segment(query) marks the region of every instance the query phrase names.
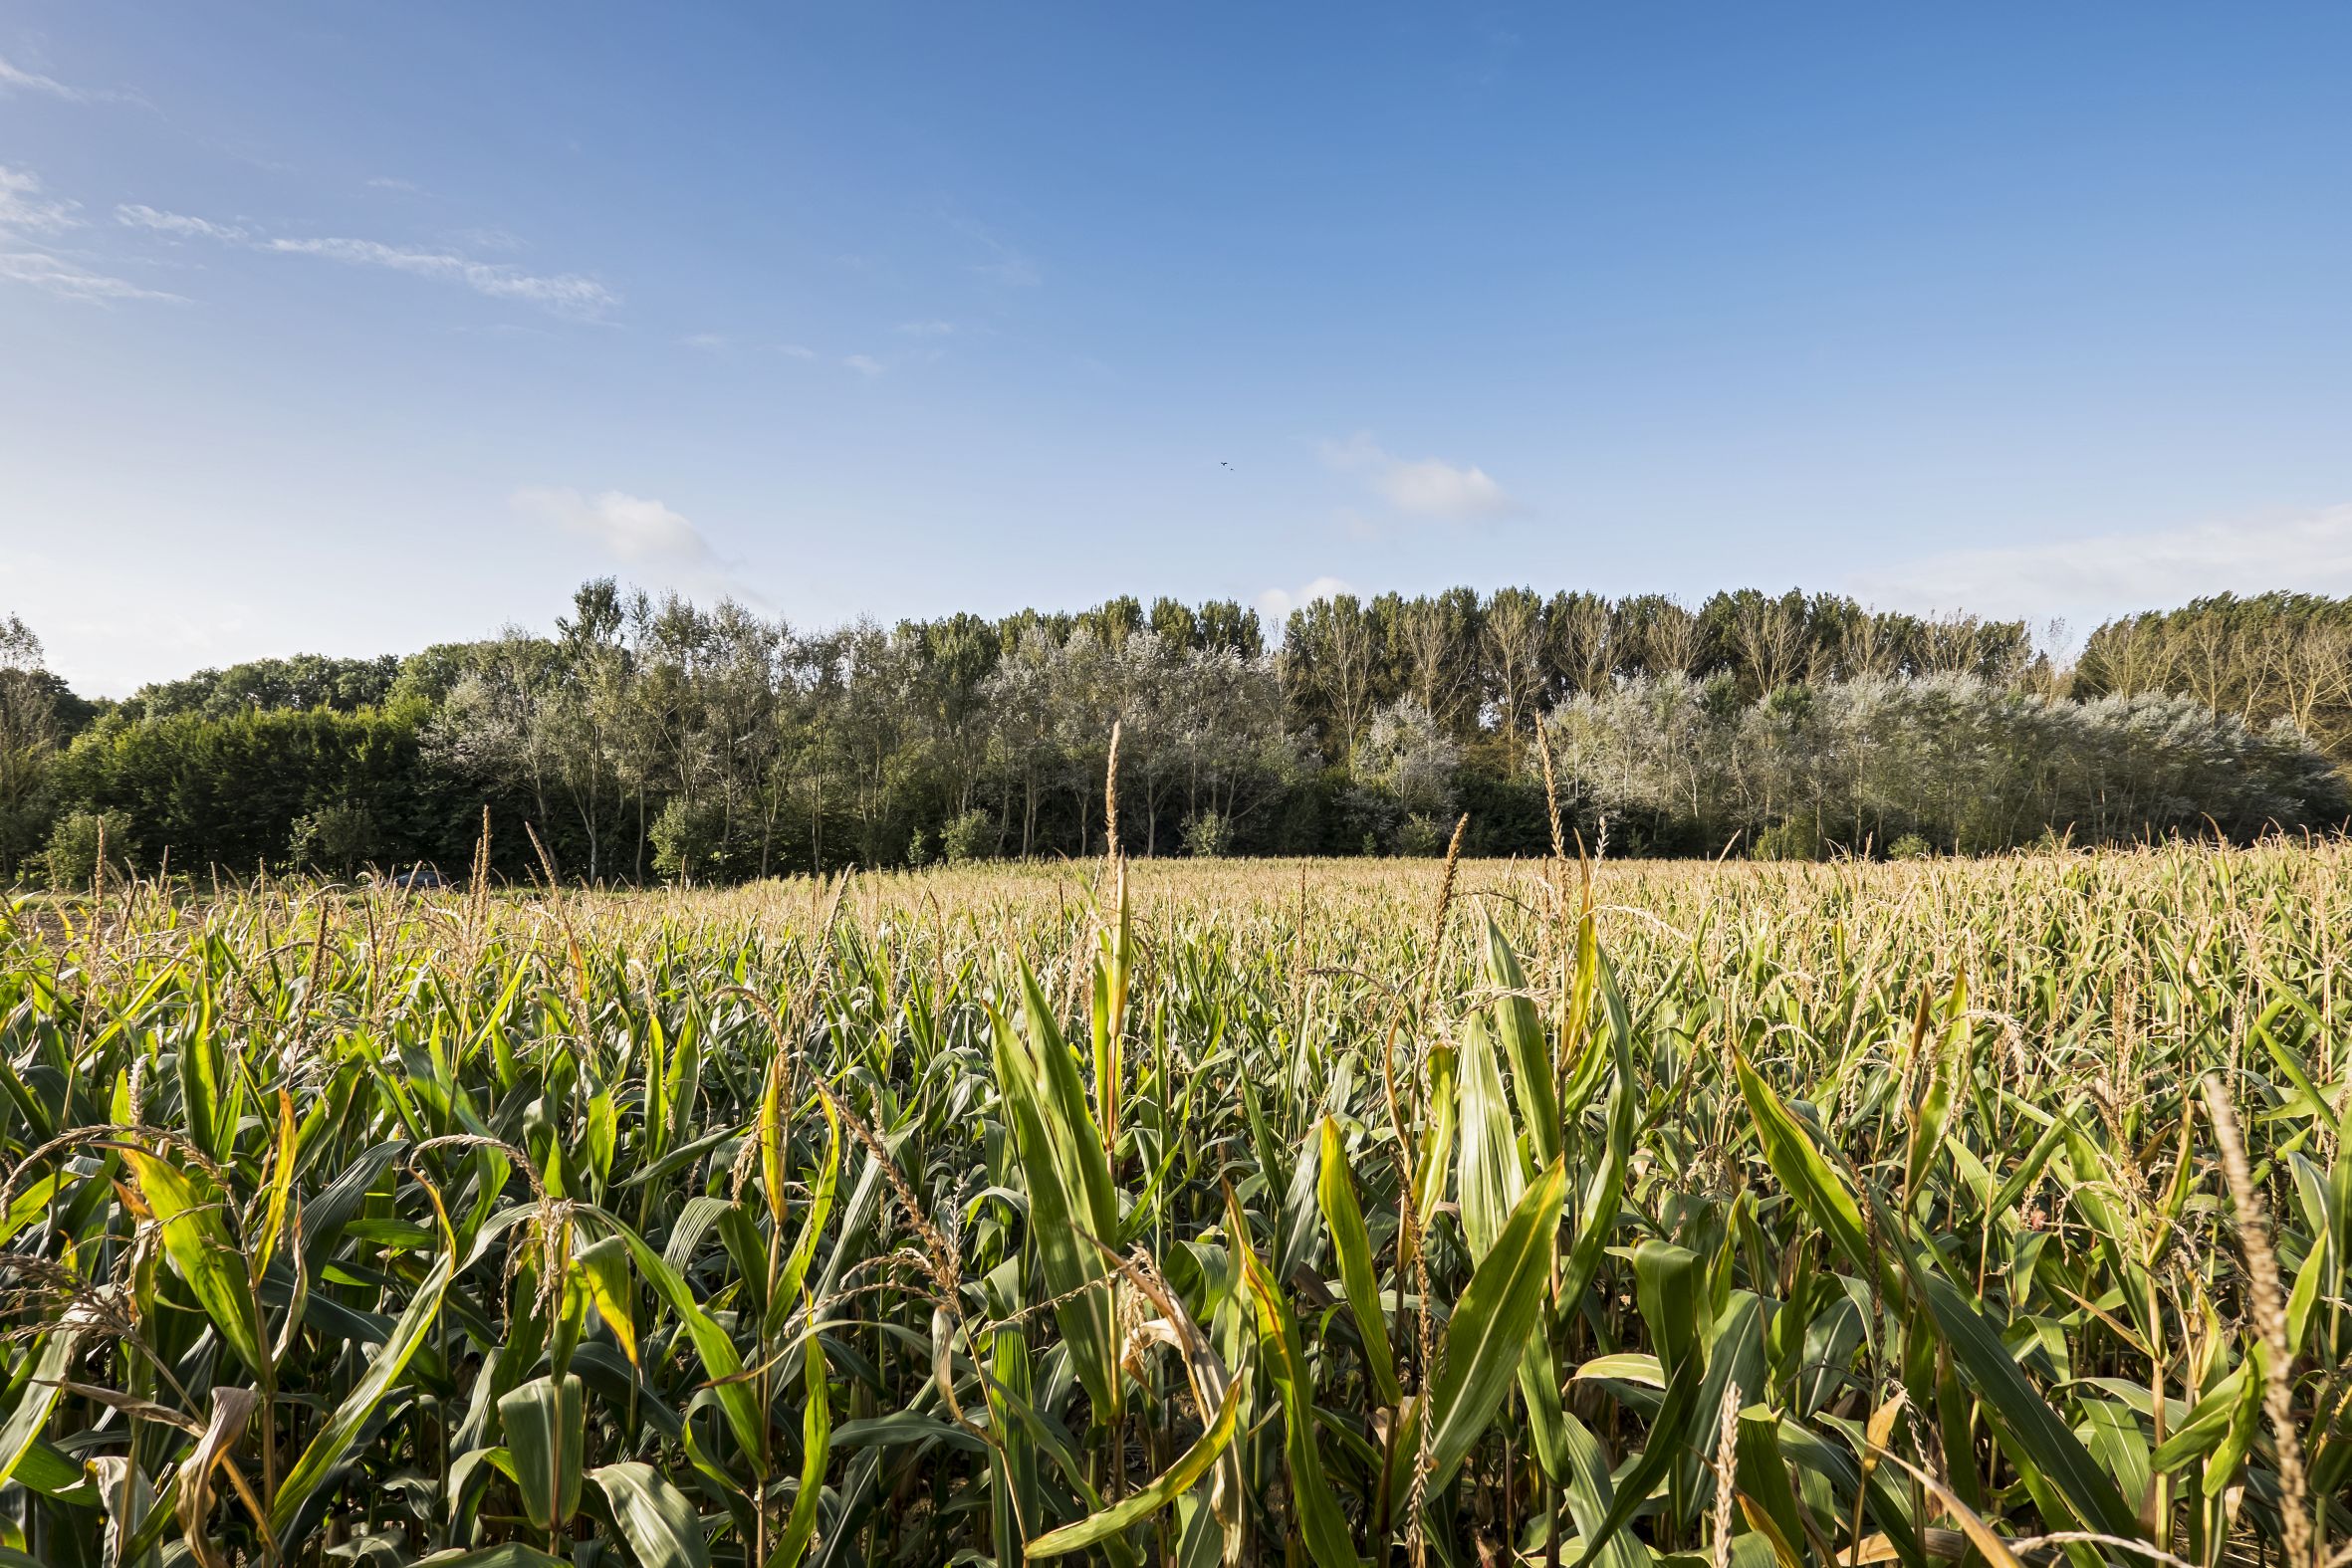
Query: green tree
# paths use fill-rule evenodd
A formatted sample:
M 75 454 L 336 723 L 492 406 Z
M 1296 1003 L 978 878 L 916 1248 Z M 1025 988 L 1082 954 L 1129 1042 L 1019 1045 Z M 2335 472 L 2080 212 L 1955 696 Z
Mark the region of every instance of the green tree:
M 714 800 L 693 801 L 684 796 L 674 796 L 667 801 L 651 826 L 655 868 L 660 874 L 687 886 L 711 879 L 719 873 L 725 840 L 723 813 Z
M 364 803 L 339 803 L 319 806 L 295 819 L 290 835 L 289 862 L 298 870 L 315 870 L 337 875 L 351 875 L 377 854 L 380 838 L 373 812 Z
M 130 853 L 131 823 L 126 813 L 113 809 L 105 812 L 75 811 L 59 817 L 47 843 L 46 864 L 48 883 L 54 889 L 68 891 L 91 888 L 103 859 L 111 876 L 127 875 L 136 863 Z
M 12 614 L 0 617 L 0 876 L 14 877 L 44 839 L 51 805 L 53 760 L 66 726 L 60 698 L 71 696 L 43 666 L 42 644 L 22 620 Z

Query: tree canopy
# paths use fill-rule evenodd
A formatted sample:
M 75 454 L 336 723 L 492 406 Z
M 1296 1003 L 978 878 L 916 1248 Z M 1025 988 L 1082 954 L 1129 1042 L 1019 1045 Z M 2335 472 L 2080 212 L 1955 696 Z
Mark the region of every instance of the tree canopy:
M 730 601 L 709 605 L 587 582 L 555 626 L 364 660 L 296 654 L 153 684 L 118 704 L 84 703 L 44 667 L 39 639 L 17 618 L 0 621 L 0 876 L 38 875 L 53 841 L 117 821 L 115 854 L 196 873 L 464 863 L 487 805 L 503 873 L 538 871 L 534 834 L 568 879 L 716 881 L 932 856 L 1088 854 L 1102 847 L 1101 788 L 1114 724 L 1120 736 L 1121 839 L 1131 852 L 1433 853 L 1466 809 L 1475 852 L 1535 852 L 1549 843 L 1544 754 L 1571 829 L 1614 852 L 1876 853 L 1897 842 L 1968 853 L 2061 835 L 2080 842 L 2339 824 L 2347 813 L 2342 768 L 2352 761 L 2352 604 L 2304 595 L 2213 598 L 2100 626 L 2070 670 L 2035 649 L 2024 622 L 1879 611 L 1838 595 L 1730 590 L 1691 608 L 1665 596 L 1504 590 L 1321 597 L 1291 612 L 1276 636 L 1243 604 L 1118 597 L 1084 610 L 797 628 Z

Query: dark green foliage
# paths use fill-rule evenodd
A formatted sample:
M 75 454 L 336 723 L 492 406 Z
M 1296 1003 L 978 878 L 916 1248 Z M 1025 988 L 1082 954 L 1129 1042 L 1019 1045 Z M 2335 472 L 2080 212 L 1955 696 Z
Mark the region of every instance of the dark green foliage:
M 43 859 L 43 869 L 50 888 L 77 891 L 91 888 L 103 858 L 110 875 L 124 875 L 136 867 L 131 841 L 131 822 L 126 814 L 118 810 L 77 811 L 61 815 L 54 823 Z
M 167 848 L 180 869 L 199 874 L 209 865 L 236 874 L 286 863 L 298 821 L 329 807 L 363 805 L 372 824 L 369 858 L 400 865 L 418 859 L 462 865 L 478 808 L 478 795 L 429 763 L 419 746 L 426 710 L 414 704 L 390 711 L 250 710 L 219 719 L 189 712 L 158 720 L 112 722 L 81 738 L 56 764 L 58 795 L 79 808 L 121 812 L 130 824 L 130 848 L 148 869 L 159 864 Z
M 1758 860 L 1808 861 L 1821 858 L 1824 845 L 1817 828 L 1807 818 L 1790 818 L 1766 828 L 1757 835 L 1753 853 Z
M 217 720 L 252 710 L 274 711 L 325 708 L 348 714 L 384 702 L 401 670 L 402 661 L 391 654 L 362 660 L 304 654 L 285 658 L 259 660 L 142 687 L 121 706 L 131 717 L 157 719 L 192 713 Z

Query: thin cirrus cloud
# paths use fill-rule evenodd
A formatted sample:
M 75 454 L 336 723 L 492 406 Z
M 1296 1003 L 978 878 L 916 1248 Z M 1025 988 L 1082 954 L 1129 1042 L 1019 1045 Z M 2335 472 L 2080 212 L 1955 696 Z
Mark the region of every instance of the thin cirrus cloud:
M 76 216 L 77 204 L 46 196 L 41 178 L 30 171 L 0 164 L 0 231 L 53 235 L 81 225 Z
M 185 303 L 185 297 L 148 289 L 121 278 L 95 273 L 59 256 L 41 251 L 0 251 L 0 281 L 31 287 L 59 297 L 93 303 L 132 300 Z
M 356 267 L 380 269 L 464 287 L 483 297 L 523 303 L 576 319 L 595 321 L 619 303 L 619 297 L 599 282 L 578 274 L 537 275 L 508 264 L 486 262 L 459 253 L 421 249 L 348 237 L 307 238 L 268 235 L 244 226 L 161 210 L 142 204 L 119 204 L 114 211 L 118 224 L 182 239 L 200 239 L 272 253 L 315 257 Z
M 48 248 L 58 237 L 83 226 L 77 203 L 48 196 L 40 178 L 28 170 L 0 165 L 0 282 L 28 287 L 65 299 L 101 304 L 125 300 L 179 301 L 179 296 L 145 288 L 126 279 L 96 272 Z
M 76 103 L 88 102 L 94 95 L 72 87 L 51 77 L 16 66 L 4 57 L 0 57 L 0 92 L 27 92 Z
M 148 230 L 178 237 L 199 237 L 226 243 L 252 243 L 254 236 L 241 226 L 216 223 L 199 217 L 162 211 L 143 204 L 118 204 L 115 210 L 116 219 L 121 226 Z
M 1964 608 L 1981 613 L 2038 618 L 2060 612 L 2085 624 L 2107 616 L 2223 592 L 2256 593 L 2280 588 L 2330 594 L 2352 593 L 2352 503 L 2295 515 L 2234 522 L 2209 522 L 2149 531 L 1938 553 L 1854 574 L 1848 585 L 1857 595 L 1877 602 L 1917 608 Z
M 952 211 L 943 211 L 940 215 L 946 225 L 968 241 L 976 259 L 969 264 L 971 272 L 1006 287 L 1024 289 L 1037 287 L 1044 281 L 1039 267 L 1030 256 L 975 219 Z M 862 268 L 868 265 L 863 258 L 843 257 L 844 262 Z
M 1335 472 L 1356 477 L 1399 514 L 1444 521 L 1463 522 L 1508 516 L 1522 508 L 1483 468 L 1455 464 L 1438 458 L 1402 459 L 1382 447 L 1367 433 L 1360 432 L 1345 442 L 1323 442 L 1320 451 L 1325 465 Z
M 77 105 L 100 104 L 125 104 L 143 106 L 145 101 L 135 92 L 78 87 L 0 56 L 0 98 L 16 94 L 31 94 Z

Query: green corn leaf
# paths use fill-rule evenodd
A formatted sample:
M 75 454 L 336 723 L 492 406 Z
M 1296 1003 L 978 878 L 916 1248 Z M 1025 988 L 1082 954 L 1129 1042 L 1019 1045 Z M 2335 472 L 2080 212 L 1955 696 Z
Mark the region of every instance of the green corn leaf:
M 1651 1463 L 1647 1450 L 1621 1487 L 1613 1481 L 1607 1455 L 1585 1425 L 1572 1416 L 1567 1419 L 1566 1431 L 1570 1469 L 1563 1488 L 1564 1501 L 1584 1546 L 1571 1568 L 1584 1568 L 1595 1562 L 1603 1568 L 1650 1568 L 1651 1556 L 1638 1540 L 1632 1539 L 1622 1526 L 1642 1503 L 1671 1458 L 1671 1450 L 1652 1444 L 1660 1458 Z
M 1151 1516 L 1199 1481 L 1233 1439 L 1243 1401 L 1238 1380 L 1229 1388 L 1216 1420 L 1162 1474 L 1132 1495 L 1080 1522 L 1050 1531 L 1027 1544 L 1030 1558 L 1054 1557 L 1104 1541 Z
M 633 1306 L 634 1291 L 626 1245 L 618 1236 L 606 1236 L 576 1254 L 573 1260 L 588 1293 L 608 1330 L 632 1366 L 638 1364 L 638 1349 Z
M 1131 915 L 1126 896 L 1126 866 L 1122 856 L 1116 868 L 1115 917 L 1099 932 L 1100 953 L 1094 965 L 1092 1005 L 1090 1016 L 1098 1119 L 1106 1148 L 1116 1146 L 1123 1115 L 1124 1085 L 1124 1032 L 1131 974 Z
M 1527 1158 L 1521 1151 L 1483 1017 L 1474 1017 L 1464 1031 L 1461 1049 L 1461 1160 L 1455 1187 L 1461 1194 L 1462 1231 L 1476 1263 L 1488 1256 L 1527 1190 Z M 1552 1360 L 1552 1343 L 1538 1311 L 1520 1355 L 1520 1397 L 1526 1401 L 1529 1444 L 1545 1475 L 1557 1481 L 1566 1467 L 1557 1367 Z M 1529 1002 L 1506 997 L 1500 1008 L 1517 1001 L 1527 1011 L 1527 1027 L 1536 1033 L 1528 1061 L 1512 1060 L 1516 1085 L 1529 1071 L 1537 1073 L 1542 1107 L 1551 1106 L 1550 1059 L 1540 1053 L 1540 1035 Z M 1489 957 L 1492 966 L 1515 977 L 1521 970 L 1506 947 L 1500 960 Z M 1522 1092 L 1520 1103 L 1524 1111 L 1529 1096 Z M 1559 1143 L 1555 1125 L 1551 1145 Z
M 542 1378 L 519 1386 L 498 1401 L 499 1415 L 527 1515 L 541 1531 L 551 1535 L 568 1525 L 579 1506 L 585 1446 L 585 1406 L 583 1385 L 577 1375 L 560 1378 Z
M 1817 1150 L 1802 1126 L 1741 1055 L 1735 1053 L 1734 1064 L 1741 1090 L 1751 1109 L 1754 1127 L 1773 1172 L 1794 1195 L 1857 1271 L 1867 1279 L 1875 1270 L 1890 1293 L 1899 1293 L 1904 1277 L 1900 1268 L 1874 1251 L 1854 1196 Z
M 2280 1039 L 2274 1026 L 2279 1015 L 2292 1007 L 2302 1011 L 2320 1028 L 2324 1039 L 2325 1028 L 2316 1009 L 2299 996 L 2291 993 L 2271 1003 L 2251 1025 L 2251 1031 L 2307 1103 L 2324 1119 L 2336 1101 L 2322 1092 L 2314 1075 L 2302 1055 Z M 2352 1134 L 2352 1126 L 2339 1128 L 2339 1135 Z
M 359 1435 L 423 1343 L 437 1316 L 452 1273 L 452 1258 L 445 1252 L 425 1277 L 357 1384 L 306 1449 L 281 1484 L 270 1510 L 271 1524 L 283 1548 L 295 1546 L 294 1524 L 318 1491 L 349 1459 Z
M 1932 1160 L 1940 1148 L 1951 1111 L 1956 1081 L 1967 1081 L 1969 1048 L 1974 1033 L 1968 1015 L 1968 994 L 1965 972 L 1956 978 L 1949 1004 L 1947 1032 L 1918 1106 L 1914 1109 L 1907 1153 L 1905 1186 L 1906 1208 L 1918 1209 L 1929 1195 L 1926 1181 Z M 1927 997 L 1922 993 L 1917 1035 L 1924 1038 L 1929 1013 Z
M 800 1235 L 779 1273 L 770 1304 L 770 1333 L 780 1331 L 791 1304 L 798 1299 L 835 1202 L 842 1154 L 842 1130 L 839 1117 L 828 1098 L 818 1101 L 827 1128 L 827 1147 L 804 1208 Z
M 1103 1422 L 1118 1412 L 1122 1385 L 1111 1291 L 1093 1287 L 1107 1272 L 1099 1249 L 1080 1230 L 1106 1244 L 1117 1244 L 1117 1214 L 1099 1137 L 1072 1062 L 1034 977 L 1023 970 L 1028 1028 L 1020 1031 L 1000 1013 L 993 1018 L 999 1083 L 1031 1202 L 1030 1231 L 1048 1289 L 1062 1302 L 1056 1314 L 1076 1373 Z
M 279 1112 L 277 1134 L 272 1156 L 271 1179 L 267 1192 L 262 1232 L 256 1241 L 253 1268 L 256 1273 L 266 1273 L 284 1231 L 299 1151 L 298 1133 L 291 1095 L 282 1089 L 279 1094 Z
M 1779 1420 L 1768 1412 L 1741 1411 L 1737 1418 L 1734 1484 L 1742 1500 L 1768 1520 L 1776 1552 L 1800 1568 L 1807 1560 L 1801 1548 L 1806 1538 L 1778 1439 Z
M 774 1568 L 797 1568 L 816 1534 L 825 1471 L 830 1456 L 831 1427 L 827 1363 L 821 1341 L 813 1332 L 805 1343 L 803 1461 L 798 1491 L 773 1559 Z
M 711 1560 L 698 1515 L 690 1500 L 662 1477 L 651 1465 L 632 1460 L 604 1465 L 588 1473 L 607 1497 L 617 1527 L 642 1568 L 710 1568 Z
M 1609 1059 L 1615 1066 L 1616 1076 L 1608 1107 L 1606 1140 L 1602 1160 L 1580 1198 L 1576 1231 L 1562 1273 L 1557 1296 L 1573 1312 L 1591 1285 L 1617 1223 L 1626 1177 L 1632 1157 L 1637 1109 L 1630 1023 L 1611 967 L 1603 957 L 1596 960 L 1599 990 L 1609 1020 Z M 1591 1055 L 1595 1063 L 1603 1059 L 1596 1043 Z
M 2028 1188 L 2037 1180 L 2068 1132 L 2069 1117 L 2061 1115 L 2050 1123 L 2038 1137 L 1987 1206 L 1987 1215 L 2001 1215 L 2014 1211 Z
M 2318 1231 L 2304 1261 L 2297 1271 L 2287 1305 L 2286 1342 L 2291 1352 L 2299 1353 L 2304 1347 L 2312 1318 L 2331 1275 L 2336 1272 L 2329 1259 L 2335 1243 L 2328 1232 Z
M 1699 1255 L 1685 1248 L 1650 1238 L 1636 1246 L 1634 1256 L 1638 1307 L 1648 1327 L 1660 1362 L 1669 1374 L 1697 1351 L 1700 1341 L 1701 1295 L 1705 1282 Z
M 1336 1123 L 1327 1116 L 1322 1123 L 1318 1199 L 1340 1269 L 1341 1286 L 1363 1344 L 1368 1376 L 1382 1404 L 1392 1408 L 1402 1402 L 1402 1392 L 1394 1369 L 1388 1324 L 1381 1306 L 1369 1239 Z
M 38 1341 L 38 1352 L 33 1356 L 29 1377 L 18 1404 L 4 1424 L 0 1424 L 0 1481 L 12 1478 L 26 1461 L 61 1395 L 85 1335 L 78 1327 L 58 1330 Z
M 521 1543 L 507 1543 L 496 1546 L 472 1550 L 442 1552 L 417 1560 L 414 1568 L 572 1568 L 565 1560 Z
M 1425 1228 L 1444 1197 L 1452 1166 L 1459 1110 L 1458 1077 L 1458 1050 L 1452 1044 L 1433 1045 L 1428 1054 L 1429 1093 L 1421 1144 L 1414 1169 L 1414 1202 Z
M 228 1232 L 216 1199 L 166 1159 L 127 1146 L 121 1151 L 151 1212 L 159 1223 L 166 1252 L 228 1345 L 249 1368 L 260 1374 L 269 1366 L 255 1295 L 243 1252 Z
M 1461 1048 L 1459 1100 L 1461 1108 L 1457 1187 L 1464 1235 L 1474 1261 L 1486 1256 L 1526 1188 L 1526 1170 L 1512 1124 L 1510 1109 L 1484 1019 L 1473 1017 L 1465 1026 Z
M 787 1216 L 787 1175 L 785 1161 L 785 1119 L 783 1102 L 788 1059 L 781 1056 L 771 1061 L 763 1089 L 757 1121 L 758 1149 L 765 1195 L 776 1234 L 783 1234 Z
M 1026 1336 L 1017 1325 L 997 1328 L 989 1345 L 990 1375 L 986 1392 L 999 1440 L 992 1457 L 991 1515 L 998 1561 L 1017 1564 L 1024 1540 L 1024 1521 L 1042 1518 L 1044 1503 L 1037 1458 L 1037 1441 L 1021 1418 L 1006 1419 L 1014 1402 L 1026 1407 L 1032 1394 L 1032 1365 Z
M 769 1449 L 766 1419 L 752 1386 L 740 1376 L 744 1364 L 727 1332 L 697 1303 L 682 1277 L 628 1228 L 610 1215 L 584 1205 L 579 1210 L 609 1229 L 626 1246 L 641 1278 L 683 1323 L 736 1438 L 759 1470 L 766 1470 Z
M 1501 993 L 1493 1007 L 1494 1026 L 1513 1072 L 1513 1090 L 1537 1166 L 1547 1165 L 1562 1156 L 1562 1131 L 1552 1052 L 1543 1032 L 1540 1014 L 1533 1001 L 1526 995 L 1528 983 L 1522 967 L 1499 926 L 1490 918 L 1487 923 L 1486 963 L 1489 983 Z
M 1939 1331 L 1983 1401 L 1983 1411 L 2002 1448 L 2028 1483 L 2044 1482 L 2054 1500 L 2060 1498 L 2080 1528 L 2131 1537 L 2137 1533 L 2136 1513 L 2080 1442 L 2034 1390 L 1994 1328 L 1956 1286 L 1933 1272 L 1920 1277 L 1921 1290 Z
M 2105 1400 L 2086 1400 L 2081 1403 L 2082 1423 L 2076 1435 L 2113 1480 L 2120 1495 L 2135 1506 L 2148 1495 L 2153 1473 L 2149 1445 L 2134 1414 L 2121 1403 Z
M 1529 1188 L 1485 1259 L 1478 1264 L 1446 1328 L 1444 1370 L 1431 1395 L 1432 1486 L 1446 1484 L 1490 1424 L 1516 1377 L 1529 1337 L 1535 1327 L 1556 1254 L 1559 1210 L 1566 1184 L 1564 1164 L 1555 1162 Z
M 1598 1445 L 1582 1425 L 1567 1417 L 1570 1465 L 1567 1486 L 1584 1548 L 1572 1568 L 1580 1568 L 1600 1557 L 1640 1563 L 1640 1554 L 1618 1535 L 1688 1444 L 1694 1413 L 1702 1407 L 1704 1380 L 1698 1358 L 1686 1358 L 1672 1377 L 1641 1452 L 1619 1481 L 1611 1481 L 1605 1462 L 1598 1459 Z
M 213 1024 L 210 989 L 206 988 L 197 1016 L 180 1043 L 177 1066 L 184 1112 L 192 1140 L 207 1157 L 217 1162 L 225 1155 L 225 1137 L 235 1129 L 236 1106 L 229 1102 L 228 1070 L 218 1029 Z
M 1284 1294 L 1259 1259 L 1239 1204 L 1229 1186 L 1226 1195 L 1228 1226 L 1257 1315 L 1259 1344 L 1283 1407 L 1286 1438 L 1285 1453 L 1298 1529 L 1318 1568 L 1355 1568 L 1358 1557 L 1324 1469 L 1317 1442 L 1311 1382 L 1295 1319 Z
M 2239 1402 L 2230 1414 L 2230 1424 L 2206 1464 L 2203 1488 L 2208 1499 L 2219 1497 L 2244 1479 L 2244 1469 L 2260 1429 L 2262 1370 L 2268 1356 L 2262 1341 L 2254 1340 L 2249 1348 L 2248 1359 L 2255 1365 L 2255 1374 L 2249 1378 Z

